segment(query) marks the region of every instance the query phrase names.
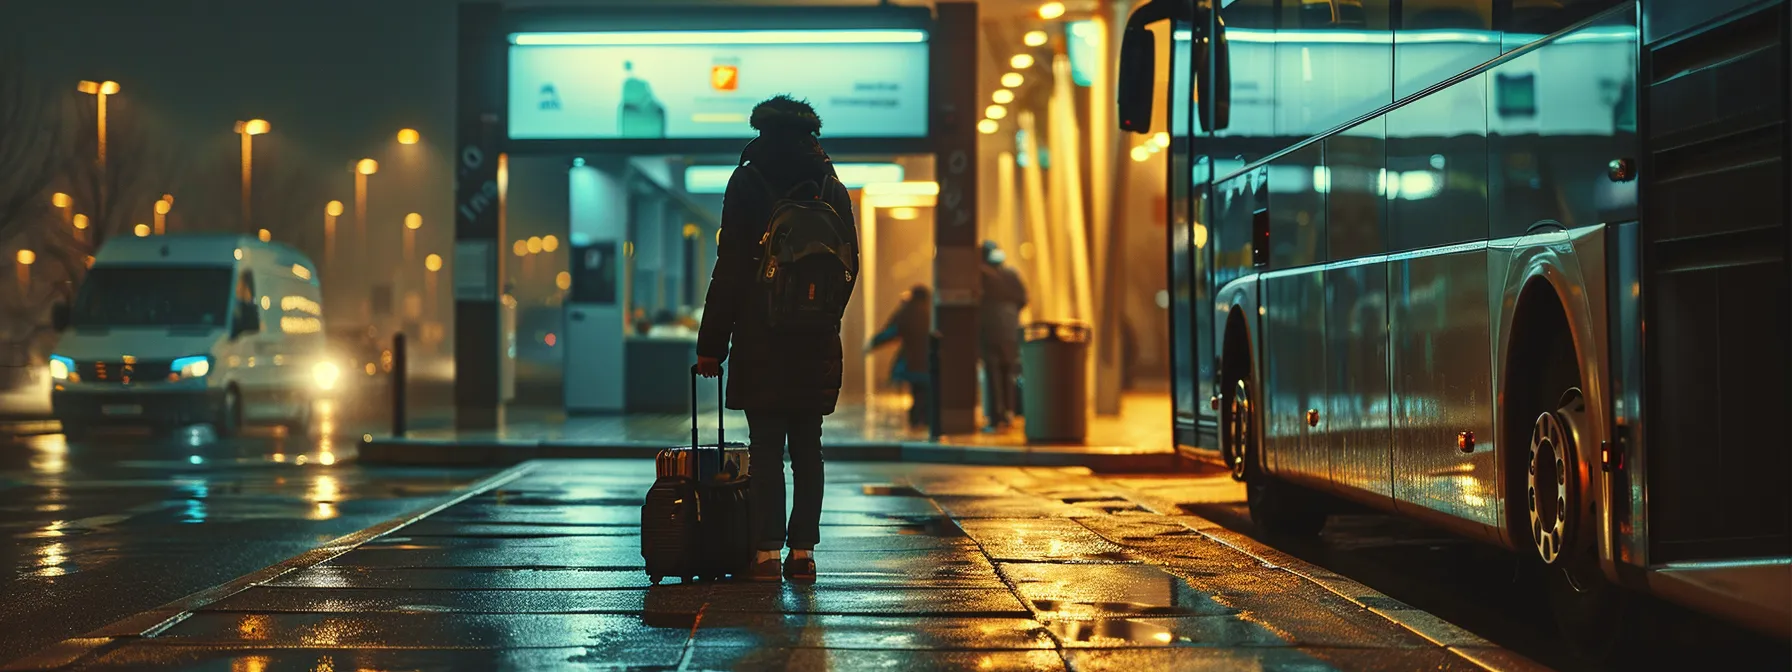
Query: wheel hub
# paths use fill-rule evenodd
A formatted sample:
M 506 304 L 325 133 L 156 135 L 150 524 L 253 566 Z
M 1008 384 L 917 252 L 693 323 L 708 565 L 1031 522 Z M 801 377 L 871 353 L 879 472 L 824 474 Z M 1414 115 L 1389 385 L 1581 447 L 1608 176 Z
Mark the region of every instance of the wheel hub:
M 1573 450 L 1573 439 L 1556 412 L 1544 412 L 1535 420 L 1530 442 L 1530 458 L 1527 477 L 1527 497 L 1532 538 L 1541 559 L 1546 563 L 1555 563 L 1565 550 L 1572 511 L 1569 460 Z
M 1238 380 L 1235 385 L 1228 410 L 1228 433 L 1225 456 L 1233 478 L 1239 481 L 1245 480 L 1245 463 L 1246 446 L 1251 436 L 1251 428 L 1252 416 L 1249 386 L 1245 380 Z

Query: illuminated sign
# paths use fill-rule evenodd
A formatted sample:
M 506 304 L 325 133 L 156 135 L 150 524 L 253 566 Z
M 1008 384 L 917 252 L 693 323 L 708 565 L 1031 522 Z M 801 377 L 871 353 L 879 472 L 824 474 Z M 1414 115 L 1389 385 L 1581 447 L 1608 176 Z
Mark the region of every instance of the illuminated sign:
M 747 123 L 753 106 L 771 96 L 785 93 L 810 102 L 824 121 L 823 137 L 925 138 L 928 130 L 928 34 L 920 30 L 819 30 L 815 31 L 657 31 L 513 34 L 510 52 L 509 137 L 521 140 L 584 139 L 695 139 L 748 138 L 757 134 Z
M 834 165 L 836 173 L 843 185 L 850 189 L 861 189 L 867 184 L 903 182 L 905 173 L 902 165 L 891 163 L 840 163 Z M 732 165 L 696 165 L 685 168 L 684 191 L 693 194 L 723 194 L 736 166 Z

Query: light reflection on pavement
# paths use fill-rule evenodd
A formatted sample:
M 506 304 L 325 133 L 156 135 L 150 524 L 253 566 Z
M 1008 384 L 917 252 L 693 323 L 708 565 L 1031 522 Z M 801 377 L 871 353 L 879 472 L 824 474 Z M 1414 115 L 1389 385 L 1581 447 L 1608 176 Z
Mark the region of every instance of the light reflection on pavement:
M 331 407 L 321 405 L 312 437 L 292 437 L 279 429 L 250 427 L 241 438 L 216 441 L 205 426 L 158 436 L 136 433 L 102 435 L 71 445 L 59 434 L 0 438 L 0 532 L 9 542 L 0 545 L 0 566 L 12 568 L 0 604 L 0 661 L 10 660 L 50 644 L 279 562 L 337 537 L 414 510 L 490 472 L 486 470 L 366 468 L 356 464 L 353 445 Z

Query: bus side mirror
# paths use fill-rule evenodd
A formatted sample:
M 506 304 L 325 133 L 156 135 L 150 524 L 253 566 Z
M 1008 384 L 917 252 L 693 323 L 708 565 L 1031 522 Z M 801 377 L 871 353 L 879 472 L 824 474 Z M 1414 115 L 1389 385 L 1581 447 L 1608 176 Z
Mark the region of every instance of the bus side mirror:
M 58 302 L 51 307 L 51 316 L 52 328 L 59 333 L 68 329 L 70 321 L 70 309 L 68 305 L 64 303 Z
M 1128 27 L 1123 34 L 1118 72 L 1117 95 L 1118 110 L 1121 130 L 1144 134 L 1150 131 L 1154 94 L 1156 57 L 1155 53 L 1156 39 L 1151 30 L 1141 27 Z

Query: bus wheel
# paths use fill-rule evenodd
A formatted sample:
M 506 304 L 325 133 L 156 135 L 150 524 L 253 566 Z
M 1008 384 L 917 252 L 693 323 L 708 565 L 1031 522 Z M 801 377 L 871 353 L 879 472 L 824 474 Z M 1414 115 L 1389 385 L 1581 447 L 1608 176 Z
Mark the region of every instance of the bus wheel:
M 1243 456 L 1233 461 L 1236 469 L 1242 471 L 1246 485 L 1247 501 L 1252 522 L 1269 535 L 1288 538 L 1305 538 L 1317 535 L 1326 522 L 1327 515 L 1313 494 L 1296 486 L 1278 480 L 1261 471 L 1259 431 L 1248 378 L 1240 378 L 1235 383 L 1228 406 L 1227 441 L 1233 454 Z
M 1585 488 L 1589 482 L 1580 472 L 1581 437 L 1585 436 L 1585 401 L 1578 388 L 1570 388 L 1559 397 L 1556 410 L 1539 414 L 1533 424 L 1526 481 L 1531 538 L 1539 558 L 1545 565 L 1546 588 L 1551 611 L 1568 648 L 1579 658 L 1599 664 L 1622 664 L 1625 653 L 1640 650 L 1641 626 L 1637 604 L 1624 590 L 1608 582 L 1599 568 L 1597 547 L 1584 523 L 1588 520 Z

